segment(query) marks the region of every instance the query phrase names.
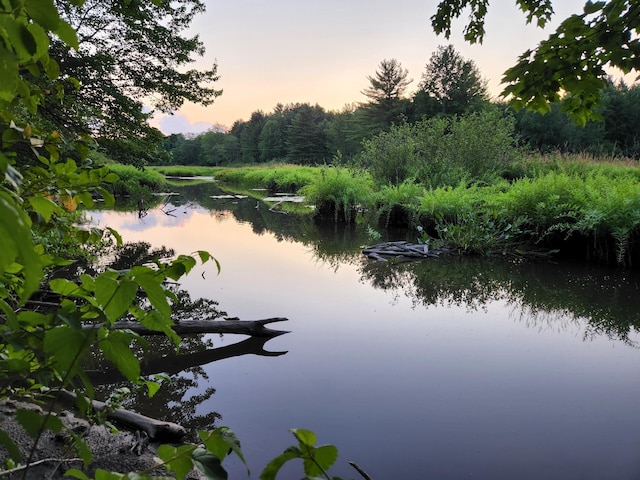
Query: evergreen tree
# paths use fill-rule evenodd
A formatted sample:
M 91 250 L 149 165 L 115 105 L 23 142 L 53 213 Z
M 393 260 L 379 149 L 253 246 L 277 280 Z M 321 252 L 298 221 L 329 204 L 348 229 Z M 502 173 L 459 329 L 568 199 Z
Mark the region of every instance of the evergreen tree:
M 408 71 L 402 67 L 401 63 L 395 59 L 384 59 L 380 64 L 374 76 L 367 76 L 370 86 L 362 92 L 370 101 L 362 105 L 365 123 L 362 127 L 363 133 L 369 134 L 388 129 L 393 123 L 398 122 L 407 111 L 409 103 L 404 97 L 407 87 L 413 81 L 408 76 Z
M 452 45 L 438 47 L 437 51 L 432 54 L 423 74 L 419 92 L 414 98 L 417 114 L 431 116 L 437 113 L 448 115 L 457 115 L 480 110 L 487 100 L 488 94 L 486 84 L 474 62 L 470 60 L 466 60 L 456 51 Z M 438 111 L 434 111 L 437 106 Z
M 326 147 L 326 135 L 327 123 L 324 110 L 318 105 L 312 107 L 308 104 L 304 104 L 298 107 L 287 130 L 287 136 L 286 143 L 288 160 L 293 163 L 302 164 L 311 164 L 317 162 L 325 162 L 329 160 L 330 154 Z

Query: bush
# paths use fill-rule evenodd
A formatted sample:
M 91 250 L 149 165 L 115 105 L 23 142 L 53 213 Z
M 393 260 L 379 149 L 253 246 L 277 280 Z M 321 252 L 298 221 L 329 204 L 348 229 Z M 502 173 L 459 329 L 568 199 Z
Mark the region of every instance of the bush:
M 519 151 L 514 145 L 514 120 L 510 117 L 505 118 L 497 111 L 491 110 L 453 119 L 435 118 L 421 121 L 411 125 L 405 123 L 393 126 L 390 130 L 364 142 L 363 150 L 359 158 L 362 166 L 368 169 L 374 179 L 381 184 L 399 185 L 408 180 L 416 179 L 429 188 L 457 185 L 462 180 L 476 182 L 490 183 L 506 171 L 519 156 Z

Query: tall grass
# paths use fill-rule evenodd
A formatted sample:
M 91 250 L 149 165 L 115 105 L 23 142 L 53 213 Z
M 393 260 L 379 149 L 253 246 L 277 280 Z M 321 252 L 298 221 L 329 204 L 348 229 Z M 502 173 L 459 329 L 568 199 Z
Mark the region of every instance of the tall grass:
M 377 217 L 385 226 L 394 225 L 407 225 L 412 226 L 417 225 L 420 199 L 424 194 L 425 187 L 412 181 L 406 181 L 398 185 L 384 185 L 375 195 L 376 213 Z
M 361 171 L 351 171 L 336 167 L 325 167 L 320 169 L 320 175 L 316 175 L 311 183 L 301 189 L 300 193 L 306 196 L 308 201 L 314 205 L 317 217 L 326 218 L 331 218 L 337 221 L 353 222 L 358 209 L 371 207 L 373 200 L 373 183 L 369 174 Z
M 142 200 L 147 200 L 153 192 L 159 192 L 167 188 L 167 183 L 165 177 L 157 171 L 150 169 L 140 169 L 135 166 L 112 163 L 108 165 L 112 172 L 116 173 L 120 177 L 118 181 L 108 186 L 114 195 L 120 197 L 128 196 L 134 198 Z
M 288 165 L 282 165 L 280 166 L 265 166 L 230 168 L 220 168 L 216 170 L 215 175 L 216 180 L 227 183 L 237 184 L 250 188 L 265 188 L 272 191 L 289 192 L 293 193 L 312 182 L 319 173 L 319 168 L 315 167 Z

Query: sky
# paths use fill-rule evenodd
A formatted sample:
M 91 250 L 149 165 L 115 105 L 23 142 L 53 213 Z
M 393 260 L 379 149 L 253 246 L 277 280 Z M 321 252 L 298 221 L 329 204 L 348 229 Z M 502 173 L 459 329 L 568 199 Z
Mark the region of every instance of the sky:
M 519 55 L 548 36 L 563 19 L 572 14 L 580 12 L 586 0 L 555 0 L 555 18 L 545 30 L 526 24 L 526 17 L 517 9 L 515 0 L 495 0 L 491 2 L 486 20 L 486 35 L 482 45 L 470 45 L 464 42 L 462 35 L 466 16 L 454 22 L 450 39 L 433 34 L 430 21 L 440 0 L 204 0 L 208 10 L 195 18 L 189 33 L 199 35 L 206 48 L 206 54 L 193 65 L 206 68 L 217 62 L 220 78 L 215 87 L 224 91 L 211 106 L 185 105 L 171 116 L 157 117 L 152 123 L 166 133 L 200 133 L 218 125 L 229 127 L 237 120 L 248 120 L 254 111 L 272 112 L 276 104 L 301 103 L 318 104 L 326 110 L 341 111 L 346 105 L 367 101 L 362 93 L 369 85 L 368 76 L 373 76 L 382 60 L 395 58 L 407 69 L 413 82 L 408 89 L 409 94 L 416 90 L 426 65 L 439 45 L 452 44 L 465 59 L 473 60 L 488 84 L 490 94 L 496 98 L 501 91 L 500 82 L 503 72 L 515 63 Z

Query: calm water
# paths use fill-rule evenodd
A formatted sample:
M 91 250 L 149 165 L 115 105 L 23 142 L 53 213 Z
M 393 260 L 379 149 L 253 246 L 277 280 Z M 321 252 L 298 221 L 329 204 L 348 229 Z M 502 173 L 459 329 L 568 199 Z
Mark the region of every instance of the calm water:
M 214 298 L 229 315 L 245 320 L 282 316 L 290 320 L 273 326 L 291 331 L 266 343 L 265 350 L 288 353 L 271 357 L 248 354 L 210 363 L 183 376 L 185 382 L 178 394 L 144 402 L 137 407 L 152 416 L 160 401 L 189 411 L 192 421 L 219 413 L 217 424 L 230 426 L 239 436 L 254 479 L 268 461 L 294 442 L 288 428 L 307 428 L 316 432 L 320 443 L 334 443 L 341 452 L 333 475 L 360 478 L 346 462 L 353 459 L 375 479 L 640 479 L 640 355 L 636 325 L 640 325 L 639 279 L 630 273 L 545 264 L 525 265 L 479 259 L 441 259 L 402 265 L 372 263 L 359 254 L 361 246 L 372 242 L 364 228 L 318 230 L 312 223 L 270 211 L 255 201 L 214 200 L 212 186 L 202 186 L 172 198 L 172 203 L 148 212 L 144 218 L 128 213 L 102 212 L 92 214 L 98 223 L 116 228 L 127 241 L 146 241 L 155 246 L 167 245 L 182 254 L 207 249 L 220 261 L 223 270 L 217 275 L 213 264 L 196 268 L 183 285 L 195 297 Z M 245 339 L 240 336 L 208 336 L 215 347 L 225 347 Z M 231 479 L 247 477 L 239 462 L 228 461 Z M 281 479 L 301 478 L 301 467 L 283 470 Z

